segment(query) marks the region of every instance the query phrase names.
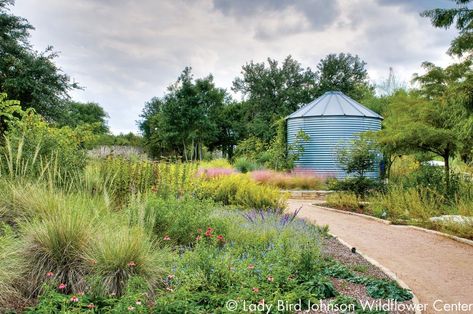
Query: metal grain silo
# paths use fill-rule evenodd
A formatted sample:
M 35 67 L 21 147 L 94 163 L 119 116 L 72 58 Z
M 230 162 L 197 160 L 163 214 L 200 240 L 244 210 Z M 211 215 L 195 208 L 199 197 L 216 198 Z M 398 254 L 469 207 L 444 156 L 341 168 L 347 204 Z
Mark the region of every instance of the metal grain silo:
M 301 129 L 311 138 L 304 144 L 304 153 L 296 163 L 296 169 L 313 170 L 322 175 L 342 178 L 347 175 L 339 166 L 337 160 L 337 148 L 341 145 L 349 145 L 350 141 L 358 137 L 360 132 L 381 130 L 381 116 L 365 107 L 341 92 L 326 92 L 325 94 L 304 106 L 286 118 L 287 120 L 287 134 L 288 144 L 294 143 L 297 134 Z M 366 174 L 370 177 L 379 177 L 379 168 L 378 164 L 372 172 Z

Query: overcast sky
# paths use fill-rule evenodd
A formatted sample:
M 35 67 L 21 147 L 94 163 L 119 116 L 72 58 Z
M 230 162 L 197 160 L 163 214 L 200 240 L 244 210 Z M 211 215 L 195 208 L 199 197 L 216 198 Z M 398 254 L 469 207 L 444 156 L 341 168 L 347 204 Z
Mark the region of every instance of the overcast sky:
M 413 73 L 420 72 L 420 64 L 427 60 L 444 66 L 452 61 L 445 53 L 456 32 L 452 30 L 434 29 L 427 19 L 418 16 L 423 10 L 452 4 L 446 0 L 217 0 L 142 0 L 138 1 L 126 0 L 18 0 L 12 12 L 28 19 L 37 28 L 32 34 L 32 41 L 36 49 L 41 50 L 52 44 L 61 54 L 56 63 L 85 89 L 71 93 L 75 100 L 99 102 L 110 115 L 109 124 L 113 133 L 137 131 L 136 122 L 145 102 L 154 96 L 162 96 L 167 86 L 175 80 L 184 67 L 190 65 L 197 77 L 213 73 L 218 86 L 230 89 L 233 79 L 240 74 L 241 66 L 250 60 L 263 61 L 268 57 L 281 60 L 290 54 L 304 66 L 315 67 L 319 60 L 329 53 L 349 52 L 358 55 L 368 63 L 368 72 L 372 81 L 379 81 L 387 76 L 389 67 L 393 67 L 401 79 L 409 81 Z

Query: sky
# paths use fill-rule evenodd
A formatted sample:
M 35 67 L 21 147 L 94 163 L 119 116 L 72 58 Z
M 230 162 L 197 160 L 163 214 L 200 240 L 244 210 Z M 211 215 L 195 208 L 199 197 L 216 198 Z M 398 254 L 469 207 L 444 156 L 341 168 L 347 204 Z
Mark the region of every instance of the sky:
M 196 78 L 213 73 L 217 85 L 230 91 L 234 78 L 240 75 L 242 65 L 250 61 L 261 62 L 269 57 L 280 61 L 290 54 L 305 67 L 315 68 L 320 59 L 331 53 L 350 52 L 365 60 L 371 81 L 379 82 L 386 78 L 391 66 L 400 80 L 410 82 L 413 73 L 422 73 L 421 63 L 428 60 L 443 67 L 453 61 L 446 53 L 450 42 L 456 34 L 455 30 L 434 29 L 428 19 L 420 17 L 419 13 L 427 9 L 450 6 L 453 2 L 446 0 L 215 0 L 78 0 L 74 1 L 56 0 L 17 0 L 12 12 L 28 19 L 35 28 L 31 40 L 35 49 L 43 50 L 51 44 L 60 55 L 55 62 L 85 89 L 71 92 L 73 100 L 100 103 L 109 114 L 108 124 L 113 133 L 138 132 L 137 121 L 146 101 L 155 96 L 162 97 L 169 86 L 186 66 L 191 66 Z

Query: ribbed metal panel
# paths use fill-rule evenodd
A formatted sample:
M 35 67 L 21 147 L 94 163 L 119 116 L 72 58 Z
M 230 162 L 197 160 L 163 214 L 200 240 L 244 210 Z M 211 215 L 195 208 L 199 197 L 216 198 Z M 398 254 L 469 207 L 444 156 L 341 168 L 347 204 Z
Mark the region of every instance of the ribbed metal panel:
M 350 141 L 357 138 L 361 132 L 381 130 L 381 118 L 361 116 L 311 116 L 307 117 L 287 118 L 287 130 L 288 144 L 294 143 L 297 134 L 301 129 L 310 137 L 309 141 L 304 144 L 304 152 L 302 156 L 296 163 L 296 168 L 309 169 L 313 170 L 322 175 L 340 178 L 346 177 L 346 173 L 339 166 L 337 160 L 337 148 L 341 145 L 349 145 Z M 378 164 L 372 172 L 366 174 L 370 177 L 379 177 L 379 168 Z

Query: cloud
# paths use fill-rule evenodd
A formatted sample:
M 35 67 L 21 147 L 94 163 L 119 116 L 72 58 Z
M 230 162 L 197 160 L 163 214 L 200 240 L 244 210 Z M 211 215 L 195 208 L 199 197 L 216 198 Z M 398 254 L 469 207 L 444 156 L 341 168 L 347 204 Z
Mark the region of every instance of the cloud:
M 273 1 L 185 0 L 161 1 L 101 0 L 64 1 L 60 0 L 23 0 L 17 2 L 13 13 L 26 17 L 36 27 L 31 41 L 38 50 L 52 44 L 61 53 L 56 62 L 86 89 L 74 92 L 72 96 L 80 101 L 94 101 L 100 103 L 110 115 L 110 125 L 113 132 L 137 131 L 136 122 L 145 102 L 154 96 L 163 96 L 168 85 L 174 81 L 185 66 L 192 66 L 196 78 L 213 73 L 218 85 L 229 89 L 234 78 L 239 75 L 242 65 L 252 60 L 259 62 L 269 57 L 281 60 L 290 54 L 304 66 L 314 68 L 320 59 L 330 53 L 347 52 L 357 54 L 368 63 L 368 71 L 372 79 L 379 79 L 387 75 L 390 65 L 407 81 L 418 70 L 422 61 L 429 60 L 442 65 L 449 61 L 445 53 L 455 32 L 432 28 L 428 20 L 419 16 L 421 8 L 410 5 L 407 1 L 363 0 L 302 0 L 298 1 L 280 0 Z

